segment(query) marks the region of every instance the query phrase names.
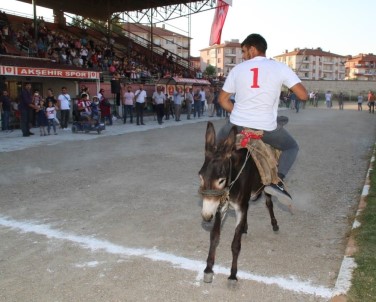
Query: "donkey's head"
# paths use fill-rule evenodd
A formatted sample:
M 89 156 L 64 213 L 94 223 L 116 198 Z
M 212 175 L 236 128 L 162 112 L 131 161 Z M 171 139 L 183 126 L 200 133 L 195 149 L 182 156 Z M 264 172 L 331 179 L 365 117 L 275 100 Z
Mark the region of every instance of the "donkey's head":
M 210 221 L 214 216 L 222 202 L 224 196 L 227 192 L 227 188 L 229 184 L 231 176 L 231 161 L 232 151 L 235 150 L 235 143 L 237 131 L 235 126 L 232 128 L 227 138 L 223 141 L 216 143 L 216 135 L 214 127 L 212 123 L 208 121 L 206 133 L 205 154 L 205 160 L 203 165 L 199 172 L 200 182 L 200 188 L 199 192 L 202 194 L 203 198 L 202 216 L 205 221 Z

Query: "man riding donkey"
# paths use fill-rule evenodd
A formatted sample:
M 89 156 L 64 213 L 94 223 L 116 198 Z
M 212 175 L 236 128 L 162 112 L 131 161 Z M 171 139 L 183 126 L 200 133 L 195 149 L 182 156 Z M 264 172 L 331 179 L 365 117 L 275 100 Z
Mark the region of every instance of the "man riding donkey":
M 266 58 L 267 42 L 260 34 L 251 34 L 241 44 L 244 61 L 233 68 L 230 72 L 225 82 L 219 97 L 219 102 L 223 109 L 231 113 L 229 121 L 219 132 L 218 139 L 224 139 L 228 134 L 231 128 L 236 125 L 240 133 L 241 147 L 249 147 L 249 142 L 257 140 L 269 145 L 280 151 L 278 162 L 275 162 L 275 177 L 263 181 L 265 192 L 274 196 L 283 203 L 291 207 L 292 197 L 286 190 L 283 181 L 295 160 L 299 149 L 298 144 L 285 128 L 278 126 L 277 119 L 280 92 L 283 85 L 287 86 L 299 99 L 304 101 L 308 99 L 307 91 L 296 74 L 285 64 Z M 230 97 L 235 94 L 235 103 L 231 102 Z M 262 192 L 257 192 L 257 198 Z M 257 151 L 253 153 L 261 153 Z

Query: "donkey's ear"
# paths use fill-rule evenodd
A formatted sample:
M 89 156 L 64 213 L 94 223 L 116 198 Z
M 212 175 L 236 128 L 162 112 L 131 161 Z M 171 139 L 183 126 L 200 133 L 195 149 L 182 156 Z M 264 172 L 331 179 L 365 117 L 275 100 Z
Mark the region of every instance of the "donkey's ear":
M 238 131 L 236 126 L 233 126 L 230 131 L 228 136 L 224 143 L 226 157 L 231 157 L 232 152 L 235 148 L 236 138 Z
M 214 127 L 214 125 L 210 122 L 207 123 L 206 137 L 205 150 L 205 154 L 206 156 L 211 154 L 215 151 L 216 147 L 216 135 Z

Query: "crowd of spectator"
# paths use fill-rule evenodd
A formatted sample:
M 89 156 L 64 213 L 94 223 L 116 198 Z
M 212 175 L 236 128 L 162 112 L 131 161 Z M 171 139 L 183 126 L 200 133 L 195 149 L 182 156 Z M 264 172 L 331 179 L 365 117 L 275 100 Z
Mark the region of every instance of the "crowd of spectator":
M 174 58 L 170 55 L 151 55 L 149 49 L 140 47 L 129 41 L 120 40 L 123 51 L 115 50 L 116 41 L 112 38 L 105 37 L 101 34 L 101 38 L 90 36 L 89 31 L 85 34 L 83 30 L 78 34 L 72 34 L 68 28 L 55 29 L 49 27 L 56 27 L 54 23 L 53 26 L 45 22 L 42 16 L 37 18 L 37 30 L 35 30 L 34 23 L 31 19 L 18 24 L 11 24 L 5 12 L 0 12 L 0 19 L 1 39 L 0 54 L 7 54 L 6 45 L 2 42 L 7 41 L 11 43 L 21 50 L 28 53 L 29 57 L 45 58 L 49 59 L 53 62 L 60 64 L 70 65 L 76 68 L 85 68 L 108 72 L 110 76 L 116 74 L 122 78 L 126 79 L 130 82 L 144 82 L 163 77 L 170 76 L 190 77 L 192 76 L 176 63 Z

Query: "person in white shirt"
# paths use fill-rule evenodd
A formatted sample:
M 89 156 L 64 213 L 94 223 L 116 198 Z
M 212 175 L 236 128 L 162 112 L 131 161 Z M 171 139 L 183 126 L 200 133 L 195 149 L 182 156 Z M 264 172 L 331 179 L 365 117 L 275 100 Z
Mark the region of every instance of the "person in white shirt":
M 204 116 L 204 112 L 206 103 L 206 94 L 205 89 L 202 85 L 200 92 L 199 91 L 201 101 L 201 105 L 200 109 L 201 111 L 201 115 Z
M 51 99 L 48 102 L 48 106 L 46 109 L 46 113 L 48 121 L 48 125 L 47 132 L 48 130 L 48 135 L 50 135 L 51 125 L 53 129 L 55 135 L 57 135 L 56 128 L 56 120 L 55 122 L 56 116 L 56 108 Z
M 141 84 L 139 87 L 139 88 L 135 93 L 136 112 L 136 115 L 137 125 L 145 125 L 143 122 L 143 111 L 144 109 L 147 96 L 147 94 L 143 87 L 145 87 Z
M 164 105 L 166 98 L 161 86 L 158 86 L 157 89 L 158 90 L 154 92 L 152 98 L 154 103 L 156 107 L 157 120 L 159 125 L 160 125 L 163 123 L 164 109 Z
M 326 104 L 327 108 L 331 108 L 332 107 L 332 103 L 331 98 L 332 100 L 332 95 L 330 91 L 327 91 L 325 94 Z
M 128 90 L 124 93 L 122 102 L 123 104 L 123 121 L 124 125 L 126 122 L 127 116 L 129 113 L 130 119 L 130 123 L 133 123 L 133 115 L 134 99 L 135 95 L 132 91 L 132 87 L 128 85 L 127 89 Z
M 219 103 L 225 110 L 231 113 L 229 123 L 222 128 L 219 134 L 219 138 L 226 137 L 233 125 L 237 125 L 239 130 L 245 127 L 259 130 L 263 130 L 262 140 L 273 147 L 282 151 L 278 164 L 278 174 L 280 181 L 276 184 L 270 184 L 264 187 L 264 191 L 269 194 L 276 196 L 281 202 L 290 205 L 292 200 L 290 195 L 284 187 L 283 180 L 287 174 L 295 160 L 299 149 L 298 144 L 285 128 L 281 127 L 277 127 L 277 117 L 280 93 L 283 84 L 297 95 L 300 100 L 308 100 L 308 94 L 297 75 L 285 64 L 266 58 L 267 42 L 260 34 L 250 34 L 241 44 L 244 61 L 233 68 L 227 77 L 219 97 Z M 235 94 L 235 103 L 231 102 L 230 98 L 232 94 Z
M 182 103 L 184 99 L 184 93 L 181 87 L 178 87 L 177 91 L 174 92 L 173 97 L 174 106 L 175 114 L 175 121 L 181 121 L 180 119 Z
M 61 115 L 61 128 L 64 130 L 69 130 L 68 127 L 69 115 L 70 113 L 71 99 L 70 95 L 67 93 L 67 89 L 66 87 L 62 87 L 62 92 L 58 97 L 58 108 L 60 109 Z

